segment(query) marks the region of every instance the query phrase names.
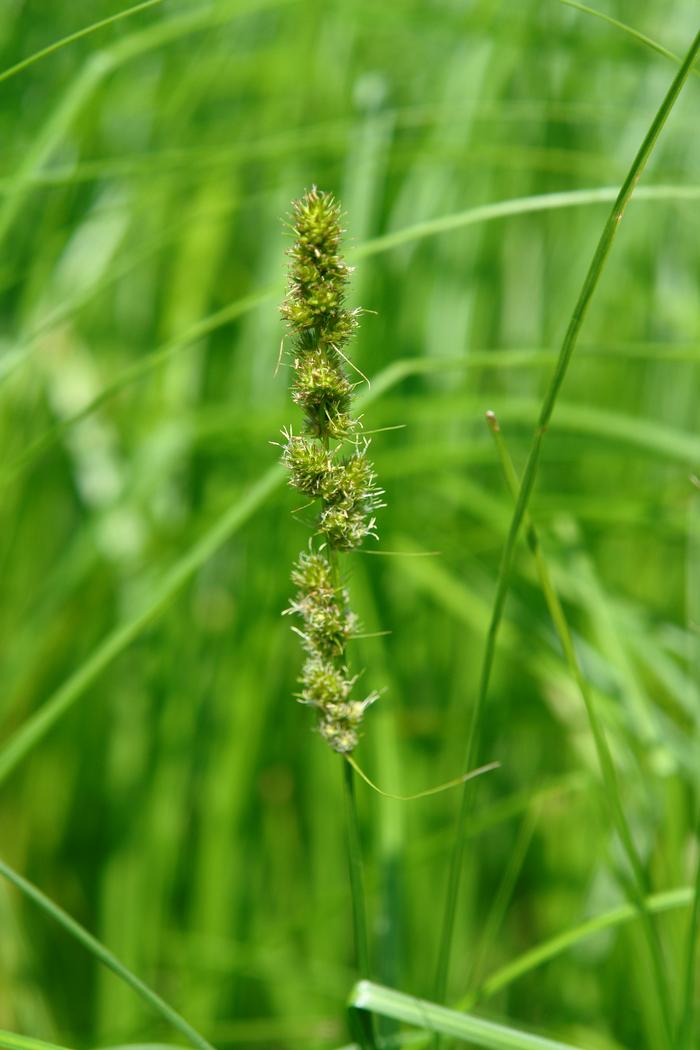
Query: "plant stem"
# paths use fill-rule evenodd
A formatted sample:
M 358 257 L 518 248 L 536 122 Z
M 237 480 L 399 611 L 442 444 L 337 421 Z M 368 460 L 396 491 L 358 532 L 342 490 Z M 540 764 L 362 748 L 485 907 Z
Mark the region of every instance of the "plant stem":
M 695 985 L 698 944 L 700 933 L 700 856 L 696 862 L 692 904 L 685 951 L 685 970 L 678 1036 L 679 1050 L 693 1050 L 693 1042 L 696 999 Z M 700 612 L 698 600 L 700 577 L 700 546 L 697 541 L 700 534 L 700 499 L 697 493 L 690 501 L 688 527 L 687 606 L 688 623 L 691 627 Z M 698 800 L 700 789 L 700 780 L 697 775 L 694 779 L 695 795 L 694 838 L 696 846 L 700 845 L 700 804 Z M 697 639 L 693 644 L 693 652 L 689 654 L 689 664 L 696 674 L 700 668 L 700 652 Z M 691 482 L 700 489 L 700 484 L 694 476 Z
M 569 625 L 544 557 L 538 537 L 530 516 L 526 511 L 524 518 L 526 529 L 526 539 L 535 561 L 537 573 L 547 606 L 562 646 L 569 671 L 577 685 L 586 710 L 605 787 L 605 797 L 610 809 L 612 819 L 634 877 L 631 884 L 626 883 L 631 901 L 637 910 L 641 920 L 648 946 L 659 997 L 664 1027 L 669 1045 L 673 1045 L 671 1004 L 659 936 L 646 902 L 649 889 L 640 856 L 635 846 L 620 794 L 616 771 L 603 726 L 600 721 L 589 685 L 583 673 Z M 495 442 L 504 476 L 513 497 L 517 499 L 520 483 L 498 421 L 493 413 L 489 411 L 487 418 Z
M 698 949 L 698 935 L 700 931 L 700 861 L 697 861 L 695 883 L 693 889 L 693 898 L 687 938 L 684 989 L 677 1043 L 679 1050 L 692 1050 L 693 1044 L 696 956 Z M 700 841 L 700 821 L 696 825 L 696 841 Z
M 488 691 L 498 632 L 506 599 L 515 547 L 523 519 L 536 479 L 543 440 L 580 333 L 582 324 L 611 249 L 614 238 L 630 198 L 677 98 L 700 50 L 700 32 L 695 38 L 654 119 L 629 170 L 605 225 L 570 320 L 540 413 L 501 560 L 490 624 L 487 635 L 479 686 L 468 735 L 464 768 L 471 768 L 479 748 L 482 715 Z M 435 996 L 438 1002 L 445 1001 L 458 893 L 463 860 L 466 821 L 471 807 L 473 784 L 467 783 L 462 794 L 450 867 L 435 983 Z
M 353 767 L 343 757 L 342 761 L 346 806 L 346 821 L 348 840 L 348 852 L 355 948 L 359 976 L 363 979 L 370 979 L 370 970 L 362 860 Z M 374 1050 L 376 1043 L 370 1014 L 364 1014 L 361 1018 L 361 1030 L 357 1033 L 364 1050 Z

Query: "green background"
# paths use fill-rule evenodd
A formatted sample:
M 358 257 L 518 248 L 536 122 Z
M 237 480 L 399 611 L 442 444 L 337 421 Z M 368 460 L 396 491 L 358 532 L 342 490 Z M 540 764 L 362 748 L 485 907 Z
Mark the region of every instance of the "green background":
M 555 0 L 442 0 L 172 3 L 167 0 L 46 55 L 0 85 L 0 855 L 91 930 L 218 1046 L 331 1048 L 348 1041 L 343 1010 L 355 974 L 339 760 L 312 731 L 311 714 L 291 700 L 302 656 L 282 612 L 290 595 L 289 568 L 310 534 L 297 495 L 280 483 L 253 490 L 276 461 L 281 427 L 299 419 L 288 398 L 288 362 L 278 368 L 289 202 L 313 184 L 336 193 L 347 212 L 347 249 L 356 268 L 349 298 L 368 310 L 353 346 L 355 364 L 374 382 L 364 418 L 371 446 L 387 505 L 379 516 L 381 558 L 358 553 L 344 563 L 366 632 L 391 632 L 355 643 L 352 664 L 383 698 L 368 714 L 357 761 L 386 791 L 417 792 L 461 771 L 501 550 L 513 508 L 483 414 L 494 409 L 521 470 L 540 402 L 609 205 L 574 195 L 487 221 L 479 205 L 620 185 L 678 65 L 625 31 Z M 700 524 L 698 405 L 700 378 L 700 86 L 696 69 L 682 94 L 639 188 L 666 187 L 631 203 L 589 314 L 546 440 L 532 511 L 618 766 L 622 800 L 655 892 L 693 883 L 699 722 Z M 449 991 L 453 1005 L 525 950 L 625 901 L 623 856 L 612 832 L 584 707 L 564 663 L 525 545 L 520 544 L 487 706 L 480 758 L 503 764 L 481 782 L 469 832 Z M 36 907 L 0 885 L 0 1027 L 81 1047 L 181 1039 Z M 459 792 L 399 804 L 358 785 L 376 980 L 429 998 Z M 587 939 L 478 1002 L 481 1013 L 595 1050 L 661 1046 L 658 997 L 636 921 Z M 1 69 L 120 9 L 115 3 L 5 0 L 0 11 Z M 682 56 L 698 28 L 695 3 L 607 0 L 604 10 Z M 675 1004 L 681 1003 L 689 919 L 687 904 L 657 920 Z M 58 694 L 57 718 L 25 748 L 18 732 Z

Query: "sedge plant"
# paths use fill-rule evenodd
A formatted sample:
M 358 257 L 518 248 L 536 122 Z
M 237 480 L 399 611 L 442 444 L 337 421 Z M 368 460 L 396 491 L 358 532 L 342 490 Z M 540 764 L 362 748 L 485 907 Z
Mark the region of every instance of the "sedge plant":
M 346 348 L 356 329 L 361 310 L 347 308 L 346 291 L 351 272 L 341 255 L 341 209 L 333 196 L 314 187 L 293 205 L 288 291 L 281 308 L 292 342 L 292 401 L 303 410 L 303 432 L 284 431 L 282 460 L 289 473 L 289 483 L 317 512 L 312 537 L 291 571 L 296 592 L 286 612 L 297 619 L 293 629 L 301 640 L 304 656 L 297 701 L 316 710 L 318 732 L 330 747 L 346 759 L 356 747 L 365 711 L 378 697 L 378 692 L 358 693 L 358 676 L 349 670 L 347 646 L 359 628 L 341 572 L 340 556 L 361 546 L 368 537 L 376 537 L 375 511 L 383 504 L 374 469 L 368 457 L 369 441 L 363 434 L 361 420 L 351 412 L 355 384 Z M 361 975 L 368 976 L 369 966 L 359 836 L 352 766 L 343 760 L 348 822 L 348 839 L 356 950 Z M 373 1045 L 371 1028 L 361 1034 L 364 1045 Z

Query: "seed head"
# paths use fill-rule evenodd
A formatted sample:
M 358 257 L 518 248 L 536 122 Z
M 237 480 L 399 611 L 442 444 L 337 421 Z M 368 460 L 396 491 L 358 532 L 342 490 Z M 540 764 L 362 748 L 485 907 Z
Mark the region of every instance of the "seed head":
M 353 385 L 346 372 L 348 357 L 344 349 L 357 328 L 360 310 L 346 307 L 346 290 L 351 271 L 339 254 L 342 235 L 340 207 L 332 196 L 314 188 L 292 206 L 294 243 L 288 253 L 290 259 L 288 289 L 281 311 L 293 340 L 292 400 L 304 411 L 304 434 L 296 435 L 285 429 L 282 460 L 289 472 L 289 484 L 318 505 L 318 548 L 301 554 L 291 573 L 297 591 L 286 612 L 297 616 L 302 624 L 295 628 L 307 654 L 300 680 L 299 701 L 319 710 L 319 733 L 337 751 L 348 754 L 357 744 L 359 726 L 366 709 L 378 696 L 372 692 L 363 701 L 351 698 L 357 676 L 351 676 L 346 661 L 346 645 L 358 629 L 358 620 L 350 609 L 347 591 L 341 586 L 336 552 L 357 549 L 368 536 L 376 537 L 374 512 L 383 505 L 373 466 L 367 457 L 369 441 L 361 438 L 361 422 L 350 415 Z M 353 451 L 343 455 L 349 443 Z

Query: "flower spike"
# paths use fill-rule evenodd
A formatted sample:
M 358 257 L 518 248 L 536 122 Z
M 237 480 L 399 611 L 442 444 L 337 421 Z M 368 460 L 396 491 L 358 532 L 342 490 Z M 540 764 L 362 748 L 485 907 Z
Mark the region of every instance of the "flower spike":
M 282 457 L 292 487 L 319 504 L 315 545 L 300 556 L 291 574 L 298 591 L 286 612 L 299 616 L 302 625 L 294 628 L 308 656 L 301 673 L 299 701 L 318 709 L 320 734 L 336 752 L 351 753 L 358 741 L 358 729 L 366 709 L 379 695 L 373 692 L 361 700 L 351 698 L 358 676 L 351 676 L 346 661 L 346 644 L 358 630 L 357 617 L 350 611 L 348 594 L 339 581 L 338 552 L 357 549 L 368 536 L 376 537 L 375 511 L 383 505 L 373 466 L 367 457 L 369 439 L 362 437 L 360 420 L 350 415 L 354 383 L 347 375 L 346 366 L 354 368 L 344 349 L 357 328 L 360 310 L 346 307 L 346 289 L 351 272 L 340 253 L 342 235 L 340 207 L 332 195 L 313 188 L 293 206 L 288 290 L 281 311 L 293 341 L 292 359 L 294 374 L 290 396 L 305 414 L 303 435 L 285 429 Z M 352 450 L 348 456 L 341 453 L 348 442 Z

